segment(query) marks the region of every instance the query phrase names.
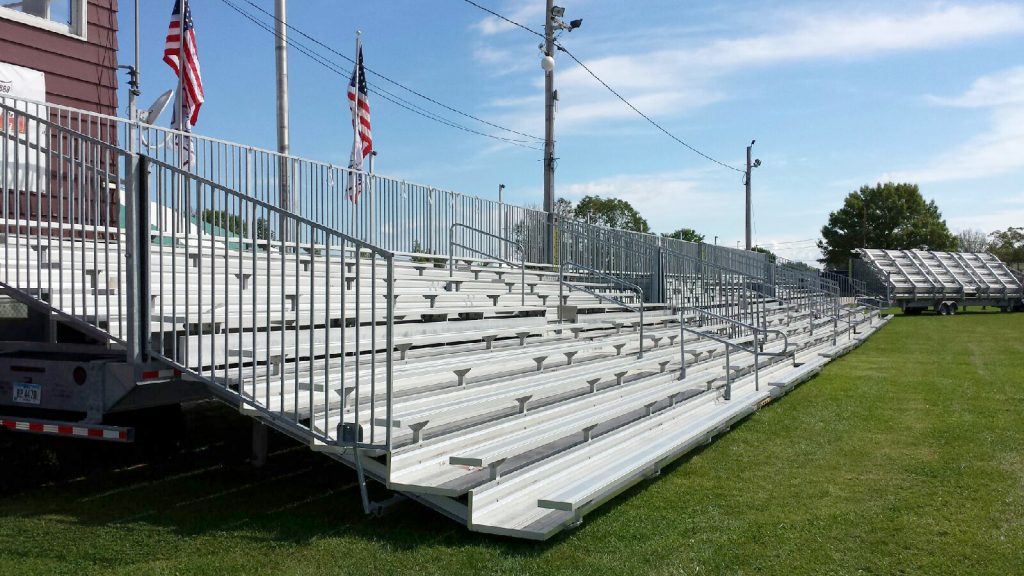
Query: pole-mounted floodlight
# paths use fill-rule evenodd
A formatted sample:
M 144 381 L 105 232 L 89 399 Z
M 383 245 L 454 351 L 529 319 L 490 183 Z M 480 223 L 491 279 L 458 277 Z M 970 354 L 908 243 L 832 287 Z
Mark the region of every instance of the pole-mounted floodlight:
M 565 7 L 556 6 L 552 6 L 551 11 L 551 16 L 556 18 L 560 18 L 564 16 L 565 11 Z

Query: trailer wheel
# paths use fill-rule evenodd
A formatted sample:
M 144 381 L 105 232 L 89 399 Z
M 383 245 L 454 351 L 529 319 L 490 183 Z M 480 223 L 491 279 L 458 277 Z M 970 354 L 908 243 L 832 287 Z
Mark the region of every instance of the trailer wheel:
M 949 313 L 948 305 L 944 303 L 943 303 L 936 307 L 936 314 L 941 315 L 948 315 Z

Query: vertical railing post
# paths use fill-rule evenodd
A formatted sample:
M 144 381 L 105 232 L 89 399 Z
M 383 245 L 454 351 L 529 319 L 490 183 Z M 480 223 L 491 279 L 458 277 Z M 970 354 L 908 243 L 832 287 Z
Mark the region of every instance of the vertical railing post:
M 686 376 L 685 347 L 685 329 L 684 318 L 685 308 L 680 308 L 680 317 L 679 321 L 680 325 L 680 332 L 679 336 L 680 340 L 680 359 L 681 361 L 680 380 L 684 380 Z
M 725 364 L 726 368 L 726 385 L 724 395 L 724 400 L 731 400 L 731 375 L 730 352 L 730 344 L 726 343 L 725 346 L 725 350 L 726 360 Z
M 455 226 L 453 223 L 449 228 L 448 256 L 449 270 L 449 275 L 450 279 L 453 278 L 454 272 L 454 230 Z M 450 283 L 449 286 L 453 286 Z
M 128 292 L 127 310 L 129 319 L 128 336 L 127 362 L 137 364 L 147 360 L 149 341 L 149 314 L 150 292 L 149 280 L 150 234 L 148 176 L 149 166 L 147 157 L 132 154 L 124 156 L 125 172 L 132 174 L 127 183 L 130 189 L 125 196 L 126 226 L 126 261 Z
M 388 424 L 386 434 L 386 444 L 389 451 L 392 447 L 392 428 L 391 424 L 393 415 L 393 362 L 394 340 L 394 319 L 395 297 L 394 254 L 390 252 L 387 256 L 387 328 L 385 337 L 387 350 L 386 357 L 386 415 Z

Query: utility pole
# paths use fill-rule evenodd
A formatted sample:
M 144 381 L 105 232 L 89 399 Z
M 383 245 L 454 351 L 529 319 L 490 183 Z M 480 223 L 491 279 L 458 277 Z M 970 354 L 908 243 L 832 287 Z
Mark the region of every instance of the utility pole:
M 275 26 L 276 38 L 275 42 L 276 68 L 277 122 L 277 130 L 278 152 L 283 155 L 279 160 L 278 170 L 279 198 L 279 207 L 286 212 L 294 210 L 291 194 L 289 167 L 286 157 L 289 153 L 289 115 L 288 92 L 286 0 L 275 0 Z M 286 223 L 282 221 L 280 225 L 280 233 L 282 242 L 288 240 L 289 231 Z
M 498 217 L 499 235 L 505 239 L 504 213 L 503 196 L 503 192 L 505 188 L 505 184 L 501 183 L 498 187 Z M 506 247 L 505 243 L 499 243 L 499 252 L 502 258 L 506 258 Z
M 554 124 L 555 106 L 558 96 L 554 88 L 554 68 L 555 30 L 570 32 L 580 27 L 583 19 L 572 20 L 567 24 L 561 20 L 565 12 L 565 7 L 555 6 L 553 0 L 546 0 L 544 41 L 540 47 L 544 55 L 541 64 L 545 72 L 545 135 L 544 158 L 544 203 L 543 208 L 547 215 L 547 232 L 545 236 L 545 248 L 548 263 L 554 263 L 554 227 L 555 223 L 554 206 L 554 175 L 555 159 Z
M 547 216 L 547 228 L 545 236 L 545 251 L 548 263 L 554 263 L 554 145 L 554 117 L 556 96 L 554 90 L 554 27 L 555 17 L 553 13 L 554 7 L 554 0 L 546 0 L 545 21 L 544 56 L 542 63 L 545 73 L 545 123 L 544 168 L 544 201 L 543 206 Z
M 750 145 L 746 149 L 746 167 L 744 179 L 745 189 L 745 238 L 746 250 L 751 250 L 752 246 L 752 233 L 751 235 L 752 219 L 751 184 L 751 177 L 752 169 L 760 166 L 761 162 L 758 158 L 752 162 L 752 148 L 757 140 L 752 140 Z

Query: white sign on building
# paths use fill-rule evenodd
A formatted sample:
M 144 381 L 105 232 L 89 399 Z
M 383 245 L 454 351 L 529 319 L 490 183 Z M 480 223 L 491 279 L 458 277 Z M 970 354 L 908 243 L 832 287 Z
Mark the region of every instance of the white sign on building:
M 46 156 L 47 132 L 45 125 L 34 121 L 31 117 L 48 118 L 47 106 L 22 101 L 46 102 L 45 74 L 39 71 L 11 64 L 0 62 L 0 103 L 25 113 L 21 114 L 10 111 L 4 111 L 0 129 L 3 138 L 0 142 L 0 148 L 6 149 L 5 167 L 3 187 L 20 191 L 37 192 L 40 188 L 39 184 L 47 178 L 47 160 Z

